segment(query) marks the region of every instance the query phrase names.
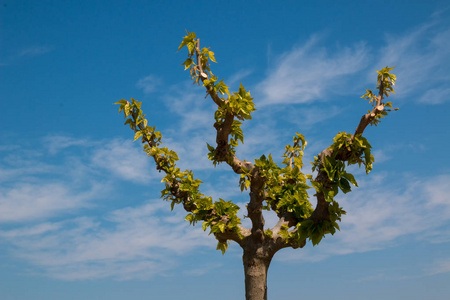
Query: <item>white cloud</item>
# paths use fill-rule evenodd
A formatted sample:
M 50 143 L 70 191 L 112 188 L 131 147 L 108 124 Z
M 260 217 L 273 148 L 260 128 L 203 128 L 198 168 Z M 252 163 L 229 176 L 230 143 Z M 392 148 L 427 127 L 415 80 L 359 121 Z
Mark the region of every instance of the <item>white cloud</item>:
M 239 82 L 241 82 L 241 80 L 247 77 L 253 73 L 253 70 L 246 69 L 242 69 L 240 70 L 234 74 L 228 79 L 224 82 L 228 85 L 227 86 L 231 87 Z
M 17 225 L 0 231 L 0 238 L 13 246 L 14 255 L 28 262 L 37 269 L 38 273 L 66 280 L 112 277 L 121 280 L 136 278 L 147 278 L 157 274 L 170 272 L 181 263 L 177 258 L 200 247 L 210 247 L 214 250 L 215 240 L 204 233 L 199 226 L 190 229 L 184 220 L 185 212 L 177 207 L 174 212 L 169 212 L 169 204 L 158 199 L 147 202 L 143 205 L 114 210 L 104 216 L 92 217 L 81 217 L 55 222 L 46 221 L 30 224 L 31 221 L 53 216 L 61 217 L 65 213 L 79 211 L 97 197 L 104 186 L 82 191 L 72 186 L 42 181 L 35 184 L 21 182 L 2 192 L 0 204 L 1 220 L 9 222 L 23 222 L 25 225 Z M 360 182 L 360 188 L 339 201 L 348 212 L 341 225 L 342 230 L 333 237 L 327 237 L 321 245 L 312 251 L 308 248 L 278 256 L 279 260 L 301 259 L 311 261 L 322 260 L 330 256 L 369 251 L 395 246 L 400 237 L 418 235 L 426 242 L 449 242 L 442 236 L 449 233 L 442 229 L 450 219 L 450 200 L 448 196 L 449 175 L 440 175 L 425 181 L 409 178 L 405 190 L 390 186 L 385 178 L 378 176 Z M 138 156 L 138 149 L 120 140 L 113 140 L 108 148 L 91 148 L 89 156 L 100 158 L 113 153 L 112 157 L 126 153 Z M 224 176 L 217 184 L 204 186 L 207 191 L 216 191 L 222 197 L 238 196 L 237 178 Z M 266 215 L 268 226 L 277 222 L 273 215 Z M 209 271 L 206 267 L 191 272 L 198 274 Z M 119 178 L 127 178 L 125 174 L 119 173 Z M 245 215 L 245 205 L 242 201 L 243 212 Z
M 131 140 L 127 141 L 118 139 L 114 139 L 106 143 L 103 143 L 101 147 L 96 148 L 93 152 L 91 159 L 94 167 L 100 167 L 108 171 L 122 179 L 140 183 L 147 183 L 153 176 L 155 167 L 152 164 L 152 159 L 148 157 L 143 151 L 136 146 L 133 145 Z
M 189 131 L 191 132 L 199 130 L 214 130 L 213 126 L 214 122 L 214 112 L 217 108 L 213 101 L 208 97 L 206 97 L 206 90 L 201 86 L 194 85 L 189 81 L 185 81 L 183 82 L 172 86 L 168 89 L 168 93 L 164 97 L 164 103 L 170 111 L 178 115 L 179 125 L 177 130 L 183 132 L 183 134 Z
M 19 56 L 37 56 L 45 54 L 52 51 L 53 49 L 52 47 L 46 46 L 32 46 L 34 47 L 30 47 L 23 50 L 19 53 Z
M 426 91 L 418 101 L 421 103 L 430 104 L 441 104 L 445 102 L 450 101 L 450 89 L 443 87 L 441 88 L 437 88 Z
M 210 263 L 206 265 L 200 265 L 200 266 L 189 270 L 184 272 L 186 275 L 191 276 L 200 276 L 206 274 L 211 271 L 215 269 L 218 269 L 222 267 L 222 264 L 218 263 Z
M 60 224 L 56 223 L 52 223 L 46 222 L 47 223 L 43 223 L 33 226 L 25 226 L 21 228 L 8 230 L 9 231 L 0 231 L 0 237 L 13 238 L 19 238 L 32 236 L 41 235 L 46 233 L 50 231 L 54 231 L 59 229 L 61 228 Z
M 366 47 L 362 42 L 351 47 L 337 48 L 334 54 L 330 54 L 325 48 L 318 46 L 321 38 L 317 36 L 312 36 L 305 44 L 281 55 L 268 71 L 268 76 L 257 86 L 257 90 L 262 91 L 262 105 L 280 104 L 308 103 L 319 99 L 328 100 L 332 97 L 327 94 L 342 85 L 345 79 L 349 79 L 350 75 L 357 73 L 367 66 L 368 53 Z
M 0 236 L 7 240 L 16 247 L 13 254 L 30 262 L 40 270 L 49 276 L 66 280 L 73 280 L 110 277 L 121 280 L 136 278 L 145 278 L 171 270 L 179 264 L 176 257 L 181 256 L 199 247 L 209 247 L 213 249 L 216 243 L 213 237 L 209 236 L 202 231 L 200 226 L 190 227 L 188 222 L 184 221 L 184 213 L 177 208 L 171 213 L 169 203 L 157 199 L 146 202 L 143 206 L 129 207 L 113 211 L 103 218 L 82 217 L 70 220 L 54 223 L 45 223 L 21 229 L 0 231 Z M 167 218 L 174 213 L 178 215 L 177 221 L 167 222 Z M 207 272 L 208 268 L 201 271 Z
M 44 138 L 44 142 L 46 147 L 47 147 L 50 154 L 55 154 L 69 147 L 78 146 L 78 147 L 83 146 L 91 146 L 95 144 L 85 139 L 78 139 L 66 136 L 56 135 L 51 135 L 53 136 L 48 136 Z
M 323 107 L 317 106 L 308 107 L 302 106 L 301 109 L 289 110 L 286 117 L 288 119 L 293 123 L 299 126 L 298 128 L 303 130 L 308 129 L 319 123 L 332 118 L 338 115 L 342 112 L 342 109 L 336 106 L 330 105 Z
M 449 225 L 450 217 L 450 197 L 448 197 L 450 184 L 450 175 L 441 175 L 425 180 L 419 180 L 412 178 L 408 178 L 405 188 L 393 187 L 387 183 L 388 179 L 380 177 L 365 180 L 360 182 L 360 187 L 351 193 L 340 197 L 338 201 L 347 212 L 340 225 L 341 230 L 333 236 L 327 236 L 320 245 L 312 249 L 307 247 L 299 252 L 290 252 L 277 259 L 284 260 L 297 259 L 311 261 L 324 259 L 331 256 L 371 251 L 394 247 L 400 243 L 398 240 L 402 237 L 409 236 L 423 242 L 431 243 L 449 233 L 441 228 Z
M 267 156 L 271 152 L 274 158 L 284 150 L 282 145 L 280 147 L 280 141 L 284 133 L 277 128 L 276 123 L 273 119 L 262 116 L 258 116 L 255 123 L 245 123 L 242 127 L 244 134 L 244 143 L 237 148 L 237 155 L 240 159 L 252 161 L 256 158 L 258 158 L 263 154 Z M 294 131 L 288 134 L 294 134 Z M 251 122 L 252 120 L 246 121 Z
M 116 180 L 124 180 L 136 183 L 147 183 L 153 178 L 151 174 L 154 169 L 151 159 L 147 157 L 137 144 L 119 139 L 112 139 L 107 142 L 93 142 L 83 139 L 76 139 L 63 136 L 45 137 L 40 143 L 35 141 L 33 150 L 26 147 L 3 147 L 2 151 L 3 157 L 0 161 L 0 177 L 2 184 L 0 191 L 0 222 L 30 222 L 79 212 L 81 209 L 90 207 L 96 201 L 102 200 L 113 189 L 113 185 Z M 69 147 L 74 147 L 73 151 L 61 151 Z
M 0 241 L 7 243 L 12 256 L 28 263 L 30 272 L 64 280 L 78 280 L 107 277 L 122 280 L 139 278 L 143 279 L 173 271 L 182 263 L 178 258 L 200 247 L 215 249 L 216 240 L 201 230 L 201 226 L 190 227 L 184 219 L 186 212 L 179 206 L 171 213 L 169 203 L 156 199 L 141 205 L 112 210 L 92 216 L 93 208 L 99 209 L 99 201 L 110 196 L 117 178 L 134 182 L 146 177 L 155 168 L 147 165 L 147 161 L 152 161 L 135 144 L 115 138 L 107 142 L 92 143 L 88 141 L 62 137 L 45 139 L 41 147 L 35 147 L 33 151 L 37 155 L 22 164 L 29 165 L 49 158 L 52 162 L 47 175 L 43 177 L 40 172 L 28 172 L 25 178 L 19 171 L 0 192 L 0 222 L 8 224 L 0 232 Z M 206 185 L 206 190 L 217 191 L 217 186 L 226 192 L 230 179 L 225 176 L 223 182 L 213 186 Z M 200 275 L 210 271 L 214 265 L 193 270 L 192 274 Z M 2 147 L 4 153 L 17 152 L 17 147 Z M 236 180 L 233 194 L 239 194 Z M 70 146 L 74 147 L 73 151 L 60 151 Z M 50 140 L 55 141 L 58 148 L 51 146 Z M 131 170 L 128 166 L 135 166 Z M 28 149 L 22 148 L 22 152 Z
M 427 204 L 429 209 L 437 209 L 441 211 L 441 213 L 446 213 L 446 218 L 450 218 L 450 176 L 442 175 L 437 177 L 430 180 L 424 184 L 423 189 L 424 197 L 428 197 Z M 444 209 L 444 211 L 441 210 Z
M 398 79 L 396 83 L 396 98 L 407 98 L 424 104 L 440 104 L 449 101 L 450 97 L 449 83 L 450 79 L 450 32 L 439 18 L 435 18 L 432 22 L 423 24 L 408 32 L 397 35 L 387 35 L 385 44 L 377 54 L 370 53 L 363 41 L 352 46 L 333 49 L 327 49 L 320 44 L 324 38 L 316 35 L 312 36 L 306 43 L 291 50 L 279 56 L 267 71 L 267 75 L 255 88 L 262 105 L 311 103 L 315 101 L 328 101 L 339 95 L 355 92 L 355 87 L 368 82 L 374 82 L 374 71 L 386 66 L 397 66 L 393 73 L 397 75 Z M 364 72 L 368 75 L 363 79 L 364 75 L 358 78 L 353 76 Z M 370 65 L 370 72 L 366 71 Z
M 22 180 L 32 178 L 39 174 L 43 175 L 45 174 L 49 174 L 56 171 L 53 165 L 38 161 L 34 160 L 22 159 L 24 158 L 18 156 L 16 160 L 10 160 L 14 162 L 15 166 L 14 168 L 0 167 L 0 181 L 4 184 L 7 182 L 15 181 L 18 177 Z M 12 157 L 9 155 L 8 159 Z
M 422 25 L 403 35 L 388 35 L 386 42 L 386 46 L 380 50 L 380 57 L 375 67 L 377 69 L 387 65 L 396 67 L 393 73 L 397 75 L 396 89 L 397 97 L 404 98 L 409 98 L 414 97 L 418 102 L 430 104 L 438 104 L 443 103 L 449 100 L 450 93 L 448 87 L 450 79 L 449 73 L 450 67 L 450 31 L 438 21 L 433 21 Z
M 212 145 L 214 145 L 215 138 L 213 128 L 210 133 L 203 131 L 203 135 L 199 132 L 186 135 L 174 132 L 170 136 L 172 137 L 164 139 L 164 145 L 177 153 L 180 160 L 176 162 L 178 167 L 183 170 L 187 169 L 190 170 L 213 170 L 214 168 L 213 164 L 207 157 L 208 150 L 206 143 L 208 142 Z
M 373 156 L 374 154 L 375 161 L 377 164 L 380 163 L 385 162 L 391 159 L 392 158 L 388 153 L 388 151 L 380 149 L 381 150 L 377 150 L 373 151 Z
M 153 92 L 162 84 L 162 80 L 160 78 L 153 75 L 150 75 L 146 77 L 138 80 L 137 84 L 136 82 L 136 87 L 143 90 L 144 94 L 149 94 Z
M 52 183 L 38 183 L 32 184 L 20 183 L 15 185 L 11 188 L 3 188 L 0 192 L 0 223 L 7 222 L 29 221 L 54 216 L 62 213 L 75 212 L 75 209 L 88 206 L 88 201 L 102 193 L 102 186 L 95 184 L 85 191 L 82 192 L 75 190 L 69 185 L 59 182 Z
M 440 258 L 439 260 L 435 261 L 432 265 L 428 267 L 427 273 L 430 275 L 434 275 L 438 274 L 449 273 L 450 271 L 450 257 L 445 257 L 447 258 Z

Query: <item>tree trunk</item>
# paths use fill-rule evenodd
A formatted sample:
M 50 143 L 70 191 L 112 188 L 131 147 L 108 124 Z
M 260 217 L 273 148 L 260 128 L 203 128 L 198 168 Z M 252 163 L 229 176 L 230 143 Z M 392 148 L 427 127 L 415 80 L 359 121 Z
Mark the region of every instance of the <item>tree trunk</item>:
M 264 251 L 260 248 L 255 251 L 248 251 L 244 250 L 243 259 L 244 268 L 245 276 L 245 282 L 246 300 L 267 300 L 267 274 L 270 263 L 273 256 Z

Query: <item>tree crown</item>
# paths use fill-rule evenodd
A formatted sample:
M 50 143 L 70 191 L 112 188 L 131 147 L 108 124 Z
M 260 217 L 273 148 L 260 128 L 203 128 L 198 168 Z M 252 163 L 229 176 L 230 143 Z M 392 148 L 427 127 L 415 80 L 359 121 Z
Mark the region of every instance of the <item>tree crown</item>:
M 193 32 L 187 32 L 178 49 L 188 48 L 188 57 L 182 64 L 189 71 L 194 84 L 202 85 L 206 90 L 207 95 L 216 103 L 217 109 L 214 115 L 217 134 L 215 146 L 207 144 L 209 158 L 214 165 L 225 162 L 240 176 L 239 183 L 241 191 L 250 190 L 250 200 L 247 206 L 248 216 L 252 222 L 252 228 L 248 229 L 241 226 L 241 221 L 237 214 L 240 207 L 230 201 L 220 199 L 216 201 L 200 192 L 201 180 L 194 178 L 193 172 L 189 170 L 181 171 L 175 163 L 179 160 L 176 152 L 162 146 L 162 134 L 149 124 L 141 108 L 141 103 L 132 98 L 128 101 L 123 99 L 115 103 L 120 105 L 119 112 L 124 112 L 126 123 L 135 132 L 134 141 L 140 139 L 148 156 L 154 158 L 157 170 L 166 174 L 162 180 L 166 186 L 161 193 L 164 199 L 171 202 L 172 210 L 175 204 L 181 204 L 188 213 L 185 219 L 193 225 L 201 221 L 203 230 L 207 230 L 217 238 L 218 242 L 217 248 L 224 253 L 228 246 L 228 241 L 232 240 L 244 247 L 249 239 L 257 243 L 269 243 L 274 251 L 285 247 L 302 248 L 308 239 L 316 246 L 327 233 L 334 234 L 339 228 L 338 222 L 345 212 L 335 199 L 338 192 L 348 193 L 357 183 L 353 175 L 346 171 L 346 167 L 353 164 L 364 165 L 367 174 L 371 171 L 374 160 L 368 140 L 362 135 L 368 124 L 377 126 L 392 108 L 392 103 L 383 101 L 394 91 L 396 76 L 390 73 L 394 68 L 386 67 L 377 72 L 377 95 L 370 89 L 361 98 L 368 100 L 372 107 L 361 119 L 354 133 L 339 132 L 333 139 L 333 143 L 314 158 L 311 171 L 318 173 L 315 177 L 303 173 L 303 152 L 307 144 L 303 134 L 295 133 L 292 144 L 286 145 L 281 164 L 276 164 L 270 155 L 263 155 L 252 162 L 239 159 L 236 155 L 236 147 L 245 140 L 241 126 L 243 121 L 251 119 L 251 115 L 255 108 L 252 96 L 241 84 L 237 92 L 230 93 L 228 86 L 211 71 L 210 62 L 217 63 L 214 54 L 209 48 L 200 48 L 200 41 Z M 279 218 L 277 225 L 270 229 L 264 228 L 264 219 L 261 210 L 273 210 Z M 315 188 L 317 202 L 316 209 L 312 206 L 306 189 Z

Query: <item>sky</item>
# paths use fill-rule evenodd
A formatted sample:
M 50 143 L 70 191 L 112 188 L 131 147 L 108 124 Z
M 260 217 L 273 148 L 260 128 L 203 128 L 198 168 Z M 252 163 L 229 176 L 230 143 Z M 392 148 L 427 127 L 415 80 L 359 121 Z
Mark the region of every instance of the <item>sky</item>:
M 243 126 L 245 143 L 236 152 L 241 159 L 251 160 L 270 153 L 280 163 L 284 145 L 291 143 L 296 131 L 305 135 L 307 142 L 304 173 L 312 172 L 307 162 L 329 145 L 339 131 L 353 132 L 363 114 L 372 107 L 359 96 L 376 86 L 376 69 L 396 66 L 392 72 L 397 75 L 396 94 L 389 98 L 399 110 L 391 113 L 376 127 L 368 127 L 364 134 L 373 146 L 375 161 L 373 172 L 366 176 L 364 170 L 351 168 L 360 186 L 351 193 L 336 197 L 347 212 L 341 223 L 341 230 L 314 247 L 309 244 L 302 249 L 284 249 L 275 255 L 268 273 L 268 295 L 270 299 L 450 299 L 450 162 L 448 151 L 450 144 L 450 6 L 447 1 L 121 1 L 0 1 L 0 298 L 4 300 L 117 299 L 244 299 L 244 278 L 240 247 L 233 243 L 225 255 L 216 250 L 216 239 L 185 221 L 182 206 L 170 211 L 170 204 L 160 199 L 161 176 L 127 127 L 114 102 L 132 97 L 140 101 L 150 123 L 163 133 L 163 144 L 179 153 L 179 168 L 193 170 L 204 194 L 233 201 L 244 208 L 249 194 L 240 192 L 237 177 L 226 164 L 215 168 L 208 159 L 206 143 L 215 144 L 214 104 L 201 87 L 192 85 L 188 72 L 183 70 L 186 51 L 176 51 L 187 29 L 196 33 L 204 47 L 214 51 L 217 62 L 211 70 L 235 91 L 241 82 L 252 94 L 257 110 Z M 267 227 L 274 226 L 277 217 L 266 213 Z

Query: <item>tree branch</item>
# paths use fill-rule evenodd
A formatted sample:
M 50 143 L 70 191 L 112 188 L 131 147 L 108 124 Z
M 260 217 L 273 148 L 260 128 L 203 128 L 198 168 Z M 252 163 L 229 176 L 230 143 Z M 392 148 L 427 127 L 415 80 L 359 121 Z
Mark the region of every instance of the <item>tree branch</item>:
M 263 201 L 265 200 L 264 183 L 264 179 L 260 176 L 258 168 L 254 168 L 251 177 L 250 194 L 250 200 L 247 206 L 248 216 L 252 222 L 252 227 L 251 231 L 253 238 L 260 242 L 264 241 L 264 228 L 265 222 L 264 217 L 262 213 L 263 205 Z
M 294 217 L 293 213 L 287 212 L 285 212 L 279 216 L 279 220 L 276 225 L 272 228 L 272 232 L 274 236 L 279 234 L 282 227 L 285 226 L 288 228 L 295 226 L 298 222 L 298 220 Z
M 173 175 L 171 181 L 167 182 L 170 189 L 170 194 L 181 202 L 186 212 L 198 212 L 199 208 L 190 195 L 188 191 L 181 190 L 180 186 L 181 182 Z M 228 229 L 221 233 L 214 233 L 219 242 L 228 240 L 232 240 L 242 245 L 244 238 L 250 235 L 250 230 L 238 225 L 238 232 Z M 202 221 L 207 221 L 213 218 L 221 221 L 225 224 L 228 224 L 229 220 L 229 215 L 218 215 L 213 208 L 211 209 L 203 216 Z M 162 171 L 168 175 L 168 170 L 162 166 L 166 165 L 161 161 L 167 159 L 160 155 L 154 155 L 153 158 L 156 164 L 157 171 Z M 143 142 L 147 143 L 151 148 L 157 146 L 155 141 L 144 136 L 143 137 Z M 142 131 L 144 131 L 146 127 L 140 122 L 137 127 Z M 136 124 L 136 119 L 132 114 L 131 116 Z
M 238 174 L 242 174 L 242 167 L 244 167 L 248 170 L 252 171 L 254 169 L 254 165 L 250 162 L 240 160 L 235 154 L 231 153 L 229 143 L 229 137 L 234 119 L 234 115 L 230 113 L 227 113 L 224 122 L 221 124 L 215 123 L 214 126 L 217 132 L 216 140 L 217 146 L 216 150 L 217 154 L 216 159 L 218 161 L 225 162 L 232 167 L 233 171 Z M 202 82 L 209 79 L 208 74 L 203 69 L 201 60 L 200 39 L 197 39 L 195 50 L 199 76 Z M 226 104 L 228 100 L 225 100 L 218 95 L 210 85 L 205 85 L 207 92 L 219 108 Z
M 382 74 L 379 86 L 379 93 L 376 99 L 376 103 L 371 111 L 367 114 L 363 115 L 354 133 L 351 138 L 352 143 L 356 136 L 362 135 L 365 129 L 377 116 L 383 112 L 384 106 L 382 102 L 385 88 L 383 76 Z M 328 209 L 330 203 L 325 200 L 325 196 L 323 192 L 317 192 L 316 195 L 317 201 L 316 208 L 308 219 L 312 220 L 317 223 L 323 220 L 329 220 L 330 215 Z M 321 152 L 318 156 L 320 162 L 319 167 L 319 171 L 314 181 L 322 184 L 325 189 L 331 189 L 331 183 L 326 173 L 323 168 L 324 157 L 331 157 L 333 154 L 333 150 L 328 147 Z M 344 162 L 348 160 L 351 155 L 351 151 L 345 147 L 342 147 L 339 152 L 335 154 L 335 158 Z
M 282 227 L 289 228 L 296 226 L 298 220 L 294 217 L 292 213 L 287 212 L 282 215 L 279 220 L 277 224 L 273 227 L 272 232 L 272 241 L 273 245 L 272 246 L 275 251 L 285 248 L 290 247 L 294 249 L 299 248 L 303 248 L 306 244 L 306 240 L 299 243 L 297 239 L 292 239 L 286 240 L 286 238 L 282 237 L 280 233 L 282 228 Z M 294 233 L 298 229 L 296 228 L 289 233 Z
M 233 122 L 235 118 L 235 114 L 226 110 L 225 115 L 222 123 L 215 122 L 214 126 L 217 132 L 216 140 L 217 146 L 215 150 L 215 160 L 222 162 L 226 162 L 233 170 L 237 174 L 242 174 L 244 167 L 250 174 L 250 200 L 247 206 L 248 216 L 252 222 L 251 237 L 262 241 L 264 238 L 264 219 L 262 212 L 263 201 L 265 200 L 264 189 L 264 179 L 260 176 L 258 168 L 252 163 L 248 161 L 239 159 L 233 152 L 229 142 L 229 138 L 232 130 Z M 196 72 L 206 89 L 207 93 L 220 109 L 224 106 L 228 105 L 229 101 L 221 98 L 210 84 L 205 84 L 205 80 L 211 80 L 202 63 L 202 56 L 200 48 L 200 41 L 198 38 L 195 43 Z M 208 67 L 209 74 L 210 72 Z
M 358 135 L 362 135 L 366 127 L 374 120 L 377 115 L 381 113 L 384 109 L 384 105 L 382 104 L 384 89 L 384 85 L 383 76 L 381 76 L 381 80 L 379 88 L 379 94 L 378 94 L 375 107 L 368 113 L 362 116 L 362 117 L 352 137 L 352 142 L 354 138 L 354 137 Z
M 224 243 L 228 240 L 230 240 L 234 241 L 242 247 L 243 247 L 244 243 L 244 240 L 251 235 L 251 234 L 250 230 L 242 226 L 238 226 L 239 228 L 239 233 L 234 232 L 236 231 L 226 230 L 225 232 L 221 233 L 215 233 L 216 239 L 220 242 Z

